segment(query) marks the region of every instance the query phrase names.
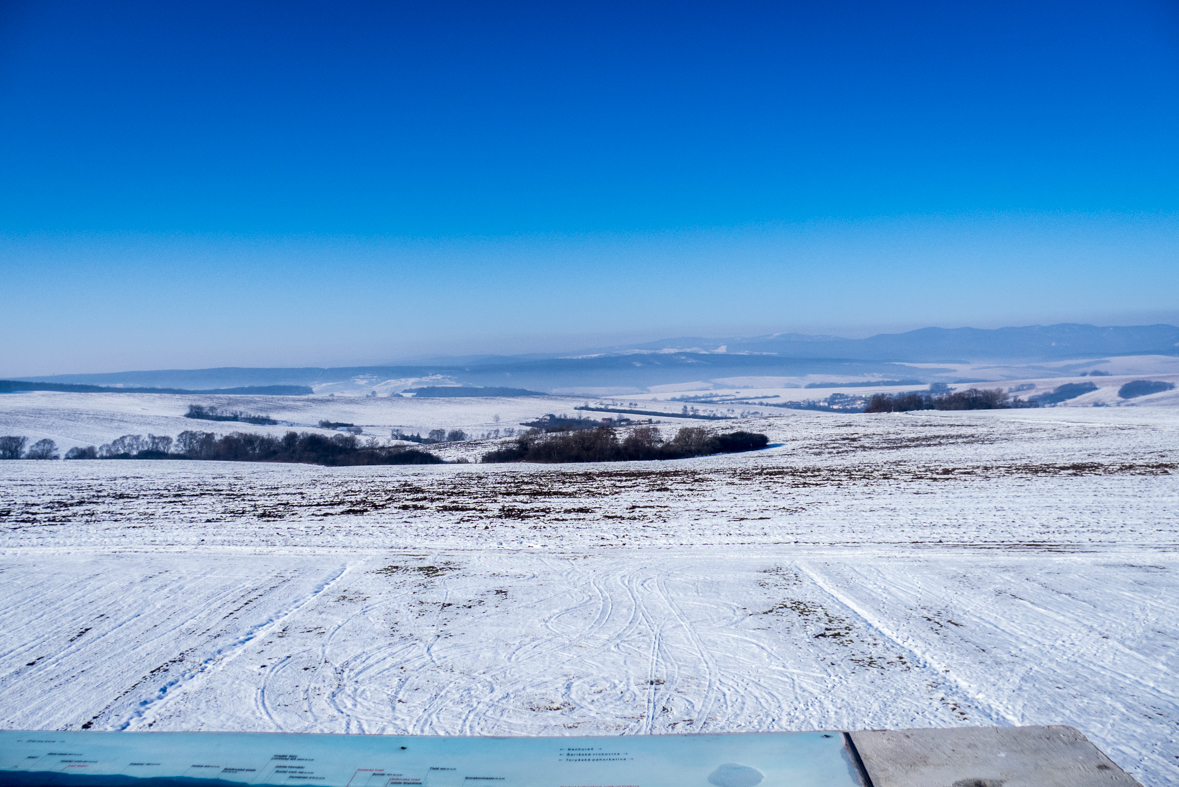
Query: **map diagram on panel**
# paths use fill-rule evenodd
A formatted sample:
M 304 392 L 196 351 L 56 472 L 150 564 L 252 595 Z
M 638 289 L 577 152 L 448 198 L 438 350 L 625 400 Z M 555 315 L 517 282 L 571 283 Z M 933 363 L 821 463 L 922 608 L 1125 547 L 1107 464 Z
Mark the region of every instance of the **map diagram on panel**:
M 229 733 L 120 733 L 0 731 L 0 787 L 226 787 L 275 785 L 317 787 L 862 787 L 842 733 L 783 733 L 592 738 L 469 738 Z

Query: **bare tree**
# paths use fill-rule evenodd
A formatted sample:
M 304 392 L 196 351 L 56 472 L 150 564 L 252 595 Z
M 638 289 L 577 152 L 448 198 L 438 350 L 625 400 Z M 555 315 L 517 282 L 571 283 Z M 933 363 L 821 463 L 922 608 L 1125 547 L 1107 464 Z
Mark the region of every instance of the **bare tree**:
M 34 443 L 29 449 L 25 455 L 25 459 L 38 460 L 56 460 L 60 458 L 55 442 L 51 439 L 45 438 Z
M 448 432 L 446 436 L 446 440 L 452 442 L 464 441 L 469 436 L 462 430 L 455 429 Z
M 212 456 L 216 447 L 216 435 L 210 432 L 190 431 L 186 430 L 178 435 L 176 442 L 176 453 L 195 459 L 204 459 Z
M 76 446 L 68 450 L 64 457 L 66 460 L 93 459 L 97 459 L 97 448 L 94 445 L 82 447 Z
M 132 456 L 146 449 L 148 445 L 146 440 L 140 435 L 124 435 L 99 448 L 100 458 L 106 458 Z
M 18 459 L 22 458 L 27 438 L 19 436 L 4 436 L 0 438 L 0 460 L 7 459 Z
M 644 426 L 633 429 L 627 437 L 622 441 L 621 448 L 624 455 L 629 458 L 645 459 L 657 453 L 663 443 L 662 437 L 659 428 L 652 426 Z
M 446 439 L 446 429 L 431 429 L 428 434 L 428 439 L 437 442 L 444 442 Z
M 157 436 L 150 434 L 147 437 L 148 448 L 145 450 L 166 454 L 170 453 L 173 445 L 173 439 L 169 436 Z
M 671 442 L 671 449 L 683 455 L 702 455 L 707 453 L 708 432 L 700 427 L 681 427 Z

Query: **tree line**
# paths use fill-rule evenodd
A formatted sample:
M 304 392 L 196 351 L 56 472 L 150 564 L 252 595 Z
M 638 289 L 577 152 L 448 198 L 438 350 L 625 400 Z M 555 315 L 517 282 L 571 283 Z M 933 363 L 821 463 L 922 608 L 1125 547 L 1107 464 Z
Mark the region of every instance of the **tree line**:
M 55 460 L 59 458 L 56 443 L 50 439 L 43 439 L 33 443 L 26 452 L 25 446 L 28 442 L 27 438 L 22 436 L 0 436 L 0 460 L 28 459 L 41 460 Z
M 907 412 L 921 410 L 958 410 L 1003 409 L 1015 407 L 1035 406 L 1024 402 L 1018 398 L 1012 399 L 1001 389 L 980 389 L 972 388 L 964 391 L 936 394 L 920 391 L 891 394 L 877 394 L 871 397 L 864 411 L 869 413 Z
M 445 461 L 431 453 L 406 446 L 382 446 L 374 438 L 362 443 L 354 434 L 287 433 L 281 437 L 241 432 L 220 436 L 213 433 L 189 430 L 176 437 L 126 434 L 100 446 L 73 447 L 64 455 L 67 460 L 91 459 L 186 460 L 300 463 L 333 466 L 437 464 Z M 699 427 L 681 427 L 673 438 L 665 441 L 657 427 L 641 426 L 620 438 L 615 428 L 604 426 L 593 429 L 558 432 L 528 431 L 506 447 L 483 455 L 483 463 L 536 462 L 544 463 L 664 460 L 757 450 L 769 445 L 765 434 L 738 432 L 713 435 Z M 59 459 L 56 443 L 49 439 L 40 440 L 25 451 L 26 437 L 0 436 L 0 459 Z
M 225 422 L 243 422 L 258 425 L 275 425 L 279 423 L 268 415 L 255 414 L 233 410 L 221 410 L 214 406 L 206 406 L 191 404 L 184 416 L 185 418 Z
M 602 426 L 597 428 L 558 432 L 530 431 L 518 437 L 513 445 L 485 454 L 482 458 L 483 463 L 525 462 L 553 463 L 661 460 L 758 450 L 769 445 L 765 434 L 742 432 L 712 435 L 700 427 L 682 427 L 671 440 L 664 441 L 658 428 L 647 426 L 635 428 L 620 439 L 614 427 Z
M 412 434 L 406 433 L 399 429 L 392 429 L 391 434 L 391 439 L 412 442 L 420 444 L 435 444 L 447 442 L 459 442 L 466 441 L 470 436 L 462 429 L 431 429 L 424 438 L 420 433 Z
M 1058 404 L 1097 390 L 1098 386 L 1090 382 L 1061 384 L 1051 391 L 1030 397 L 1026 400 L 1008 397 L 1010 392 L 1035 389 L 1033 384 L 1024 384 L 1005 392 L 1001 389 L 982 389 L 972 388 L 957 392 L 915 391 L 896 394 L 877 394 L 872 397 L 865 409 L 864 413 L 904 412 L 918 410 L 962 410 L 1027 408 Z M 1144 395 L 1138 392 L 1155 392 L 1168 389 L 1169 384 L 1150 381 L 1135 381 L 1122 386 L 1118 395 L 1125 399 L 1128 388 L 1131 396 Z
M 89 459 L 139 459 L 158 460 L 173 459 L 317 464 L 331 466 L 440 464 L 445 460 L 422 450 L 400 446 L 383 446 L 373 440 L 363 443 L 353 434 L 326 435 L 288 432 L 281 437 L 239 432 L 221 436 L 208 432 L 186 431 L 175 437 L 148 435 L 124 435 L 103 445 L 70 448 L 64 458 L 68 460 Z M 48 439 L 39 441 L 25 451 L 26 438 L 13 436 L 0 437 L 0 459 L 59 459 L 56 444 Z

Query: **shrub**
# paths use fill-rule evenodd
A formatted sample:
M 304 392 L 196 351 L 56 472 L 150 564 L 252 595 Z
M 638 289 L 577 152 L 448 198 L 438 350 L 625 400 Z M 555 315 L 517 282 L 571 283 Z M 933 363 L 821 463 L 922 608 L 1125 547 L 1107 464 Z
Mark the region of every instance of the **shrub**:
M 717 450 L 721 453 L 732 453 L 764 449 L 768 444 L 768 437 L 764 434 L 739 431 L 731 433 L 718 435 L 714 438 Z
M 29 449 L 25 455 L 25 459 L 36 460 L 56 460 L 60 458 L 58 453 L 56 443 L 52 440 L 47 438 L 35 442 Z
M 27 438 L 20 436 L 2 436 L 0 439 L 0 460 L 10 459 L 15 460 L 22 458 Z
M 1175 385 L 1171 383 L 1162 381 L 1136 380 L 1127 383 L 1120 387 L 1118 394 L 1119 398 L 1124 399 L 1129 399 L 1175 389 Z
M 73 447 L 66 452 L 64 459 L 68 460 L 85 459 L 97 459 L 97 448 L 92 445 L 84 447 Z
M 384 459 L 383 464 L 398 465 L 414 465 L 437 464 L 443 463 L 442 459 L 430 453 L 416 449 L 405 449 L 407 450 L 397 451 L 387 454 Z

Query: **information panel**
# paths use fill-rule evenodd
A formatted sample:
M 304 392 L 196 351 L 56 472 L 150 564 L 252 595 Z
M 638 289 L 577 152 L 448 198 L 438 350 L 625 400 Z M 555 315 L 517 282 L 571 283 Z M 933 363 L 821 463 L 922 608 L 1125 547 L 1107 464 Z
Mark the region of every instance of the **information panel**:
M 72 787 L 235 787 L 239 785 L 278 785 L 306 787 L 863 787 L 842 732 L 572 738 L 486 738 L 244 733 L 133 733 L 0 731 L 0 785 Z

